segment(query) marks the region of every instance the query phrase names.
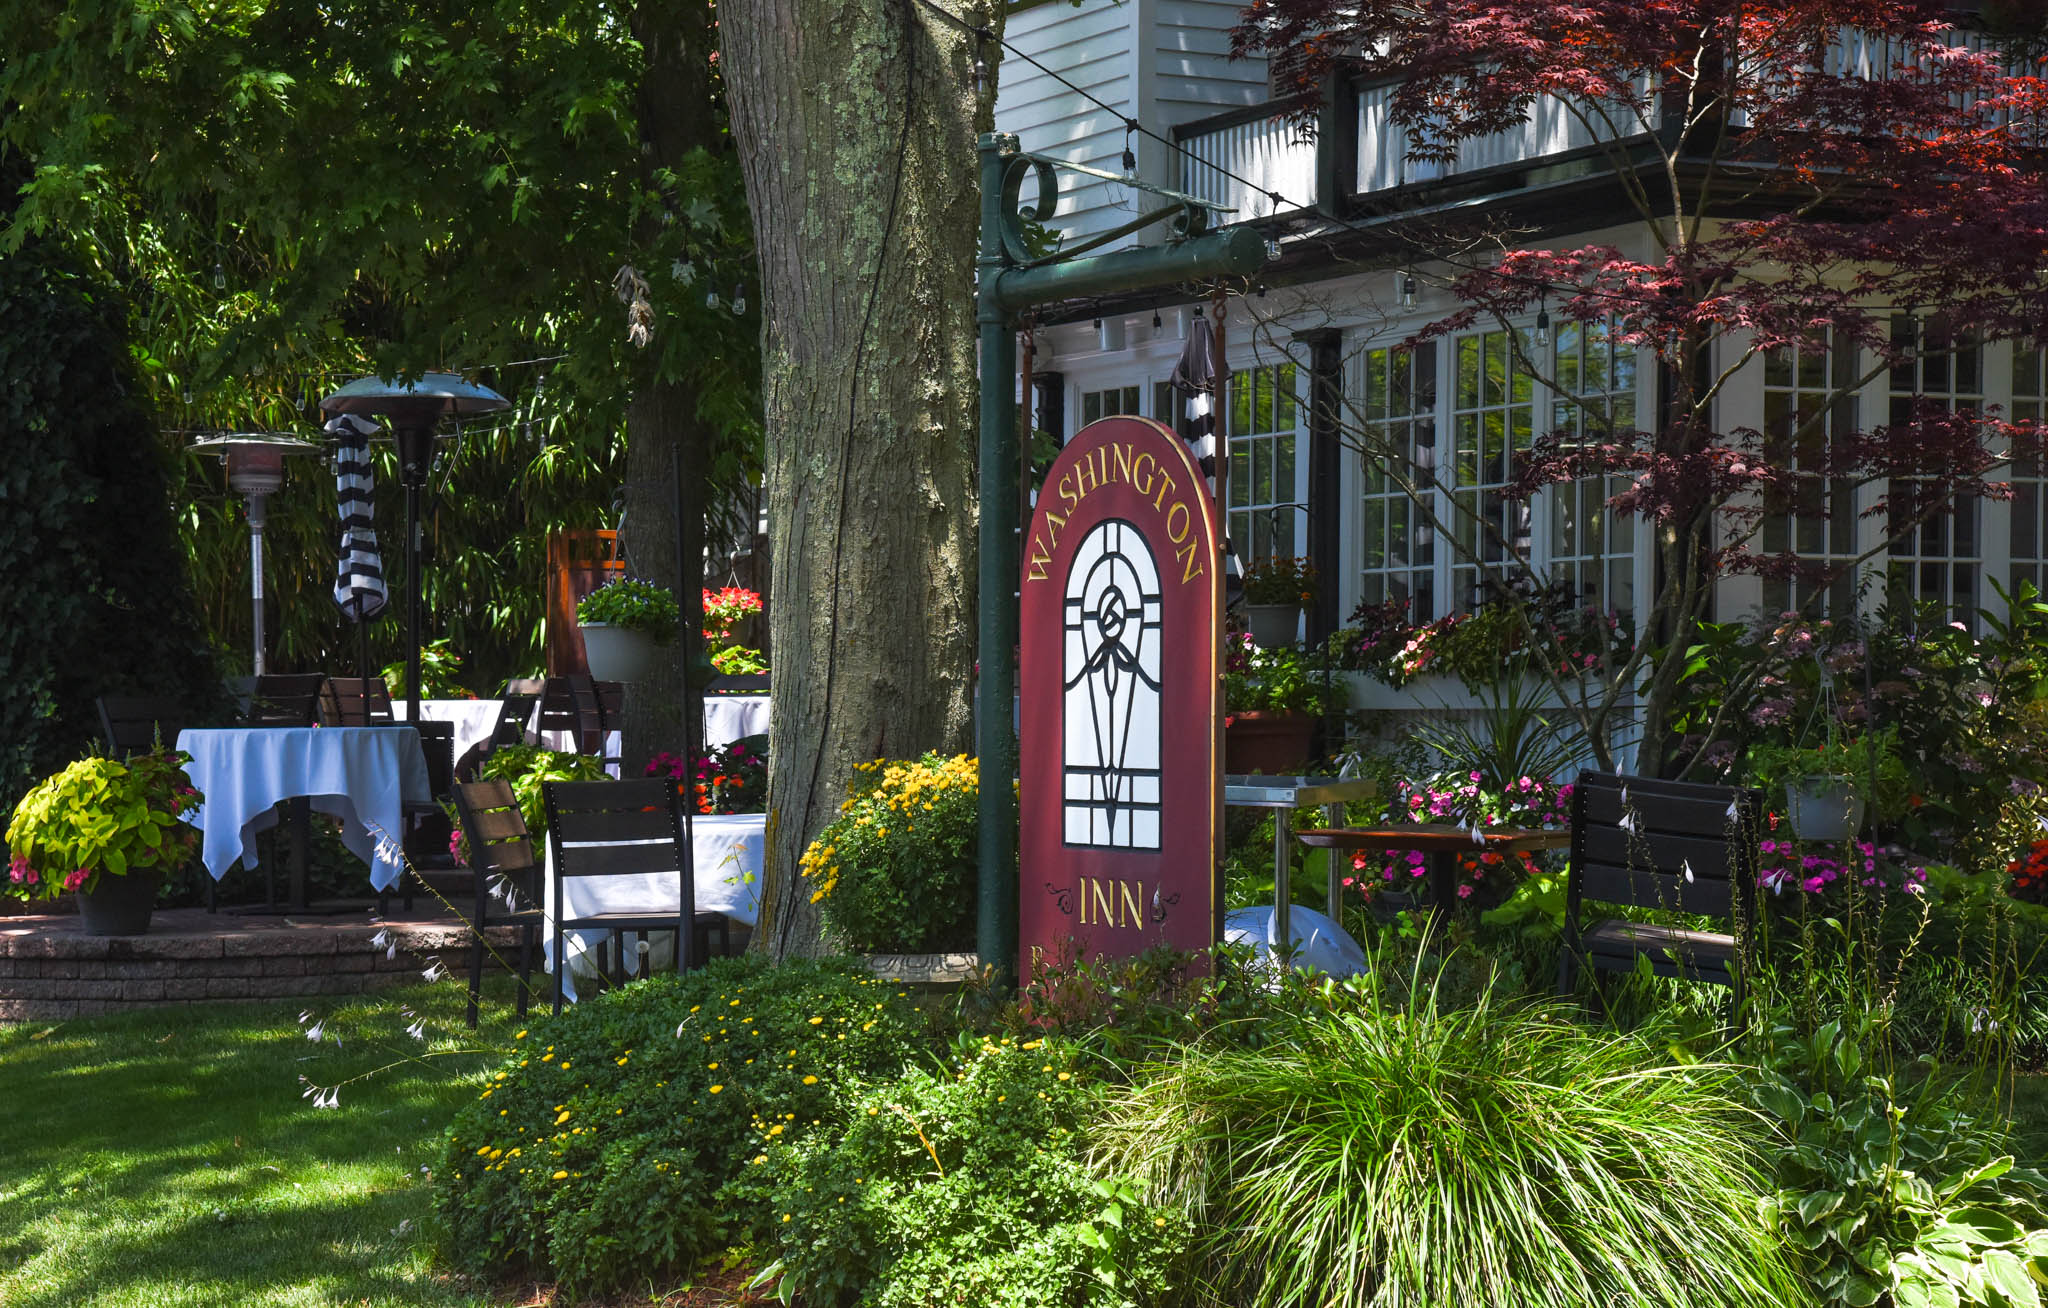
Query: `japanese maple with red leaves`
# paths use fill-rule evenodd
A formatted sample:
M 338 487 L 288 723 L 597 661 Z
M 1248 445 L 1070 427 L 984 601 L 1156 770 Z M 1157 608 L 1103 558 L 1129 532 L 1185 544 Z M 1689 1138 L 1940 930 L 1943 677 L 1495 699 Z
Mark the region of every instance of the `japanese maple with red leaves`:
M 1693 624 L 1710 615 L 1718 578 L 1739 573 L 1793 579 L 1817 598 L 1871 558 L 1805 558 L 1774 547 L 1765 526 L 1827 512 L 1831 484 L 1873 487 L 1862 509 L 1897 541 L 1969 496 L 2010 497 L 2001 477 L 2014 454 L 2039 455 L 2038 432 L 1985 410 L 1920 403 L 1897 407 L 1887 423 L 1849 431 L 1846 400 L 1892 368 L 1912 368 L 1965 340 L 2048 339 L 2048 185 L 2048 86 L 2039 6 L 2004 5 L 2014 29 L 1995 30 L 1999 6 L 1982 6 L 1963 32 L 1956 9 L 1934 0 L 1772 0 L 1253 0 L 1232 37 L 1237 54 L 1267 56 L 1278 94 L 1306 121 L 1343 77 L 1390 85 L 1389 127 L 1411 161 L 1453 163 L 1465 143 L 1518 127 L 1539 104 L 1559 109 L 1592 138 L 1599 226 L 1634 225 L 1597 242 L 1545 248 L 1504 212 L 1454 225 L 1441 215 L 1375 221 L 1378 257 L 1422 263 L 1455 294 L 1457 307 L 1419 331 L 1415 343 L 1480 325 L 1512 328 L 1536 310 L 1626 343 L 1661 376 L 1659 404 L 1640 429 L 1587 403 L 1574 431 L 1542 436 L 1519 462 L 1509 495 L 1525 500 L 1547 484 L 1611 476 L 1608 511 L 1640 520 L 1652 537 L 1654 585 L 1637 600 L 1640 641 L 1603 668 L 1603 690 L 1572 708 L 1604 767 L 1614 727 L 1630 716 L 1645 725 L 1634 769 L 1655 775 L 1675 765 L 1672 715 Z M 1860 361 L 1830 382 L 1833 392 L 1758 428 L 1722 425 L 1724 390 L 1791 351 L 1831 349 Z M 1509 330 L 1517 364 L 1567 400 L 1577 392 L 1550 375 Z M 1364 429 L 1344 433 L 1371 459 L 1401 456 Z M 1512 560 L 1520 547 L 1496 529 L 1485 542 Z

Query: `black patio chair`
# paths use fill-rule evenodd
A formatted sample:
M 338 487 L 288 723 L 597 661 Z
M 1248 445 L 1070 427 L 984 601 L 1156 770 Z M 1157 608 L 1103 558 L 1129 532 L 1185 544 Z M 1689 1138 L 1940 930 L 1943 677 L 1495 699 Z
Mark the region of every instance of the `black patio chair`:
M 543 918 L 541 866 L 511 785 L 500 778 L 454 786 L 454 800 L 468 844 L 468 863 L 474 877 L 473 931 L 467 1021 L 472 1030 L 476 1027 L 486 946 L 484 932 L 491 926 L 513 924 L 520 926 L 518 1015 L 523 1018 L 528 1012 L 532 966 Z M 494 900 L 504 900 L 504 908 L 495 907 Z
M 324 686 L 328 679 L 324 673 L 266 674 L 255 679 L 250 703 L 243 724 L 251 726 L 310 727 L 317 722 Z

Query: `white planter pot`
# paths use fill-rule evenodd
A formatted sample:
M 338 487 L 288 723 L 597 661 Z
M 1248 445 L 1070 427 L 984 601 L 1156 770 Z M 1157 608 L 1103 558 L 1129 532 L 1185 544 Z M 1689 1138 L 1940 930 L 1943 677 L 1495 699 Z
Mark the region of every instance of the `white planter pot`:
M 1244 618 L 1254 643 L 1263 648 L 1291 646 L 1295 643 L 1299 625 L 1300 608 L 1296 605 L 1246 605 L 1243 609 Z
M 587 665 L 594 680 L 630 683 L 643 680 L 651 670 L 657 657 L 657 646 L 652 636 L 643 631 L 601 623 L 578 624 L 584 643 Z
M 1789 820 L 1795 834 L 1802 840 L 1838 842 L 1849 839 L 1860 827 L 1864 810 L 1864 799 L 1848 780 L 1837 778 L 1815 778 L 1803 783 L 1789 782 L 1785 786 Z

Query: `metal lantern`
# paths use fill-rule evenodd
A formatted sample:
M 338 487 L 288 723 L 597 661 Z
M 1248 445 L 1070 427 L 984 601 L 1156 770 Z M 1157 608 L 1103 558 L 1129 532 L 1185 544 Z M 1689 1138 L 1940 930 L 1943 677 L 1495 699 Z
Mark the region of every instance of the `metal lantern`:
M 195 452 L 219 454 L 226 464 L 229 488 L 246 498 L 250 538 L 253 645 L 252 670 L 257 677 L 266 673 L 263 550 L 267 496 L 282 488 L 287 456 L 320 453 L 320 445 L 287 435 L 243 432 L 219 434 L 196 439 L 191 447 Z
M 419 500 L 433 463 L 435 428 L 442 417 L 466 417 L 509 408 L 509 400 L 491 389 L 470 383 L 455 374 L 428 372 L 409 382 L 388 381 L 373 376 L 356 379 L 323 399 L 319 406 L 326 415 L 352 414 L 379 419 L 391 432 L 399 461 L 399 479 L 405 491 L 407 604 L 409 647 L 407 695 L 410 721 L 420 721 L 421 647 L 421 613 Z

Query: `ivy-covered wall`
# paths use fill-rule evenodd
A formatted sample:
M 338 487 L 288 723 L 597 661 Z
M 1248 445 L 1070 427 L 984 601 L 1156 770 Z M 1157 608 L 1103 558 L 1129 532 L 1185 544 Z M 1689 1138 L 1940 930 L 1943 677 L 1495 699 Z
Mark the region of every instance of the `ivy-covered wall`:
M 126 349 L 122 300 L 48 245 L 32 243 L 0 259 L 0 833 L 19 796 L 37 780 L 88 751 L 98 736 L 95 696 L 115 693 L 160 695 L 184 700 L 205 717 L 219 711 L 222 692 L 200 628 L 170 510 L 164 456 Z

